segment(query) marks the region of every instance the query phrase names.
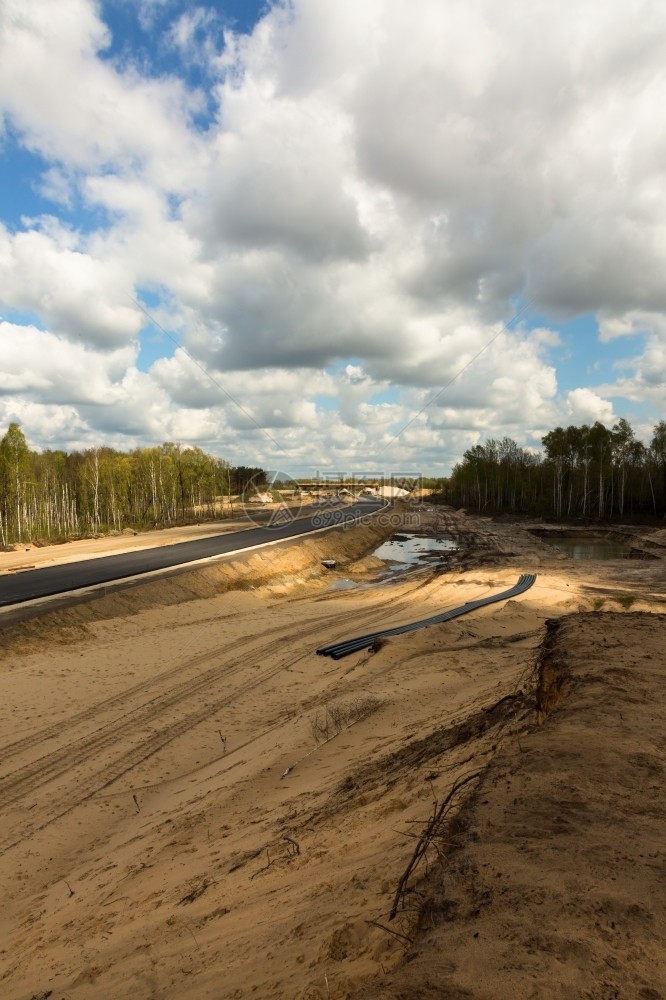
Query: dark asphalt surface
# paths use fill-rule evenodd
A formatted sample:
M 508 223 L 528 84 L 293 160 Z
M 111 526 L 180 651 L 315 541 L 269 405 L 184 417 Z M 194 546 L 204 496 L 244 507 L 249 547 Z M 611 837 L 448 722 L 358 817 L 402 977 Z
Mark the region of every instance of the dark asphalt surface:
M 162 569 L 180 566 L 201 559 L 225 554 L 264 543 L 301 536 L 319 528 L 350 523 L 362 516 L 378 511 L 387 504 L 380 500 L 369 500 L 347 505 L 342 508 L 321 508 L 313 515 L 279 525 L 264 526 L 148 549 L 3 575 L 0 579 L 0 607 L 20 604 L 27 601 L 106 583 Z

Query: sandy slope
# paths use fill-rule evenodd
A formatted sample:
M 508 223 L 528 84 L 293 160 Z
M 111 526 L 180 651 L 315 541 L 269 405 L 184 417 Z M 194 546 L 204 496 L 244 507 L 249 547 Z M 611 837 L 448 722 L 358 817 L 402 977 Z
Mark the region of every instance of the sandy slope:
M 646 887 L 660 856 L 647 861 L 636 885 L 627 878 L 632 860 L 655 852 L 655 781 L 665 748 L 654 736 L 661 721 L 663 624 L 664 584 L 661 560 L 576 566 L 518 528 L 447 512 L 440 525 L 423 513 L 424 529 L 457 535 L 468 542 L 463 556 L 453 569 L 434 566 L 398 584 L 331 593 L 318 566 L 321 542 L 289 547 L 269 566 L 260 556 L 236 565 L 236 580 L 222 567 L 151 585 L 6 630 L 1 680 L 0 865 L 4 903 L 0 923 L 0 994 L 10 1000 L 51 995 L 55 998 L 303 998 L 461 996 L 659 996 L 660 895 L 640 905 L 616 977 L 619 993 L 587 991 L 586 971 L 604 960 L 591 918 L 613 868 L 623 895 L 604 894 L 601 923 Z M 377 651 L 334 662 L 314 654 L 324 642 L 427 615 L 513 584 L 522 571 L 538 571 L 537 584 L 527 595 L 438 627 L 396 638 Z M 544 658 L 545 620 L 573 615 L 560 638 L 569 675 L 586 674 L 540 727 L 535 725 L 535 681 Z M 480 773 L 452 802 L 446 828 L 408 881 L 394 921 L 388 921 L 398 885 L 425 822 L 459 776 Z M 370 581 L 377 562 L 362 556 L 374 542 L 365 528 L 326 542 L 329 550 L 359 561 L 343 569 L 344 576 Z M 537 985 L 531 994 L 515 978 L 499 988 L 498 970 L 522 964 Z M 611 753 L 608 716 L 628 717 L 626 740 Z M 605 677 L 607 662 L 640 675 L 640 699 L 632 703 L 633 677 Z M 587 664 L 602 638 L 614 645 L 593 670 Z M 466 942 L 465 958 L 451 968 L 441 957 Z M 601 771 L 614 798 L 592 800 Z M 594 897 L 586 896 L 581 871 L 592 879 L 590 856 L 596 860 Z M 645 993 L 621 991 L 640 974 Z M 579 847 L 562 851 L 555 842 L 566 835 Z M 524 891 L 538 868 L 540 892 Z M 597 854 L 584 854 L 593 827 Z M 647 818 L 630 831 L 631 810 Z M 459 829 L 449 825 L 462 804 Z M 542 978 L 554 991 L 538 993 Z
M 666 721 L 663 650 L 666 617 L 640 613 L 620 615 L 586 613 L 552 623 L 544 663 L 552 678 L 565 679 L 566 696 L 539 727 L 532 727 L 501 750 L 484 774 L 462 813 L 442 833 L 450 843 L 445 863 L 423 884 L 421 927 L 408 965 L 367 985 L 357 996 L 365 998 L 469 998 L 505 1000 L 516 998 L 638 998 L 652 1000 L 666 995 L 666 851 L 663 844 L 666 807 L 663 796 Z

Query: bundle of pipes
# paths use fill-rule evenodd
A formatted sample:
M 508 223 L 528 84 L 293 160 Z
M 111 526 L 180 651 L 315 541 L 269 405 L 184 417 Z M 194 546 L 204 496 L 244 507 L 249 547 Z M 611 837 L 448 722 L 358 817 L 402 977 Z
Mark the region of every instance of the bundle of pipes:
M 370 647 L 377 639 L 394 636 L 448 621 L 481 607 L 517 596 L 528 590 L 534 583 L 536 579 L 536 574 L 522 574 L 515 586 L 506 591 L 469 602 L 461 606 L 426 619 L 342 641 L 317 649 L 318 654 L 332 657 L 337 660 L 357 651 Z

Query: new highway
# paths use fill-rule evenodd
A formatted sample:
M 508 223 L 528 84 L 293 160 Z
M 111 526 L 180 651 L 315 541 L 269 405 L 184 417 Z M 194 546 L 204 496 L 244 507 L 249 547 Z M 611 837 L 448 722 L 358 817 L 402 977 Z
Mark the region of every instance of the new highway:
M 280 523 L 267 524 L 184 542 L 120 554 L 10 573 L 0 576 L 0 607 L 21 604 L 28 601 L 115 582 L 140 575 L 165 570 L 278 542 L 303 536 L 323 528 L 352 524 L 382 509 L 387 503 L 380 499 L 369 499 L 347 504 L 343 507 L 325 507 L 316 509 L 310 514 Z

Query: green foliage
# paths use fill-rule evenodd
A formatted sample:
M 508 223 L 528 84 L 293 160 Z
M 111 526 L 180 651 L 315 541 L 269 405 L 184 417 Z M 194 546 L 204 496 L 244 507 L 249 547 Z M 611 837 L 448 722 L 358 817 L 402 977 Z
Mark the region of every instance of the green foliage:
M 567 518 L 617 519 L 664 515 L 666 511 L 666 424 L 662 421 L 655 428 L 650 447 L 637 440 L 629 423 L 623 418 L 610 430 L 598 421 L 592 425 L 557 427 L 542 437 L 544 454 L 535 454 L 522 449 L 511 439 L 489 440 L 466 451 L 461 462 L 454 469 L 448 487 L 448 502 L 488 512 L 521 512 Z
M 230 470 L 231 476 L 231 492 L 238 495 L 247 493 L 251 494 L 262 491 L 267 482 L 265 472 L 262 468 L 239 466 Z
M 621 593 L 613 595 L 612 599 L 627 611 L 635 602 L 636 598 L 635 596 L 627 593 Z
M 22 515 L 28 473 L 30 464 L 30 455 L 26 440 L 18 424 L 13 421 L 0 441 L 0 496 L 3 502 L 0 512 L 0 541 L 4 546 L 11 541 L 10 527 L 13 523 L 15 537 L 19 542 L 25 539 L 26 532 L 25 519 Z
M 420 484 L 423 489 L 431 490 L 437 494 L 443 493 L 448 483 L 448 479 L 441 477 L 436 478 L 430 477 L 422 477 Z
M 479 510 L 500 510 L 519 511 L 533 508 L 538 499 L 539 473 L 540 464 L 539 457 L 520 447 L 511 439 L 505 438 L 500 441 L 491 438 L 483 445 L 477 445 L 465 452 L 461 463 L 454 468 L 448 487 L 450 502 L 458 505 L 475 507 Z
M 229 511 L 228 496 L 240 492 L 236 484 L 264 476 L 262 469 L 243 467 L 232 469 L 226 461 L 205 453 L 199 447 L 184 447 L 169 441 L 158 447 L 136 449 L 126 454 L 105 447 L 67 454 L 63 451 L 31 452 L 18 424 L 12 423 L 0 441 L 0 544 L 102 532 L 130 527 L 137 529 L 171 525 L 182 521 L 218 517 Z

